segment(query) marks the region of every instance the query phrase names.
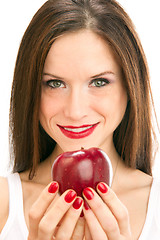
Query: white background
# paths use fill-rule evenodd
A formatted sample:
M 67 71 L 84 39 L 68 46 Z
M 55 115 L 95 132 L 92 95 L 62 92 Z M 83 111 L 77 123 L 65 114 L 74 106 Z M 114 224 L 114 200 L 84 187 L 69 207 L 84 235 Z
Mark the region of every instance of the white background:
M 17 53 L 21 38 L 33 15 L 46 0 L 26 0 L 28 1 L 20 0 L 9 0 L 7 1 L 2 1 L 0 5 L 0 175 L 6 175 L 8 171 L 9 154 L 8 139 L 8 121 L 9 109 L 10 93 L 15 62 Z M 143 45 L 149 64 L 152 88 L 159 125 L 160 123 L 160 5 L 159 0 L 119 0 L 120 3 L 125 9 L 128 12 L 134 23 Z M 153 170 L 153 174 L 160 179 L 160 155 L 158 152 Z M 160 135 L 158 134 L 158 142 L 160 139 Z M 158 133 L 158 129 L 156 127 L 156 132 Z

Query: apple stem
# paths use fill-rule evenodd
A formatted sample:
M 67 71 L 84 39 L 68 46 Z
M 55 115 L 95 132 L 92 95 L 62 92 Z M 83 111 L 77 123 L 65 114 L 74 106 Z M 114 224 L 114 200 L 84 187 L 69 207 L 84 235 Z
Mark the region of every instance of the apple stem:
M 81 150 L 84 150 L 84 147 L 81 147 Z

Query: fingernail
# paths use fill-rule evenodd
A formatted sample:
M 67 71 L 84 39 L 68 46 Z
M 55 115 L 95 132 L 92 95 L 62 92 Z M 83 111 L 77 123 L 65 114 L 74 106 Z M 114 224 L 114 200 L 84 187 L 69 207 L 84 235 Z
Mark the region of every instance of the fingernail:
M 89 200 L 92 200 L 94 196 L 94 195 L 93 191 L 89 188 L 85 188 L 83 191 L 84 196 Z
M 84 200 L 84 206 L 85 210 L 89 210 L 90 208 L 90 207 L 87 202 L 88 201 Z
M 76 192 L 75 192 L 71 190 L 66 194 L 66 196 L 64 198 L 67 203 L 71 203 L 74 199 L 76 196 Z
M 49 187 L 48 190 L 49 193 L 55 193 L 58 189 L 58 183 L 56 182 L 52 182 Z
M 98 184 L 98 189 L 102 194 L 103 192 L 103 194 L 108 192 L 108 190 L 107 186 L 103 183 L 102 182 Z
M 77 209 L 78 210 L 81 206 L 83 202 L 84 201 L 80 198 L 76 198 L 76 199 L 73 204 L 73 208 Z
M 80 217 L 84 217 L 84 216 L 83 209 L 80 215 Z

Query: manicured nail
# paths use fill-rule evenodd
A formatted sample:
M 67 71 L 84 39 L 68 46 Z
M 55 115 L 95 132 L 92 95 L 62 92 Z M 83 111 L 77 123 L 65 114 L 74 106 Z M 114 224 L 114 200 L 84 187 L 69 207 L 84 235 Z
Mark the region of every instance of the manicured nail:
M 94 195 L 93 191 L 89 188 L 85 188 L 83 191 L 84 196 L 89 200 L 92 200 L 94 196 Z
M 84 216 L 83 209 L 80 215 L 80 217 L 84 217 Z
M 52 182 L 49 187 L 48 190 L 49 193 L 55 193 L 58 189 L 58 183 L 56 182 Z
M 83 202 L 83 200 L 81 198 L 77 197 L 73 204 L 73 208 L 74 208 L 78 210 L 81 206 Z
M 107 186 L 103 183 L 102 182 L 98 184 L 98 189 L 102 194 L 103 192 L 103 194 L 108 192 L 108 190 Z
M 85 210 L 89 210 L 90 208 L 90 207 L 87 202 L 88 201 L 84 200 L 84 206 Z
M 75 192 L 71 190 L 66 194 L 66 196 L 64 198 L 67 203 L 71 203 L 74 199 L 76 196 L 76 192 Z

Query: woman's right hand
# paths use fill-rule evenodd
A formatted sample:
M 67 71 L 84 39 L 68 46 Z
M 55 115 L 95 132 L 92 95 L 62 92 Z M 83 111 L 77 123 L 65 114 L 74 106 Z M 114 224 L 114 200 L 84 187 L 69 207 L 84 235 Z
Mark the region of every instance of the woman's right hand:
M 28 240 L 49 240 L 54 239 L 58 240 L 63 239 L 67 240 L 68 239 L 74 239 L 74 237 L 72 238 L 75 228 L 82 210 L 83 206 L 83 199 L 77 196 L 75 191 L 69 190 L 65 191 L 62 195 L 58 197 L 58 182 L 53 182 L 45 188 L 31 208 L 29 214 L 29 233 Z M 78 234 L 78 239 L 83 239 L 84 235 L 84 231 L 80 230 L 76 235 L 76 239 Z

